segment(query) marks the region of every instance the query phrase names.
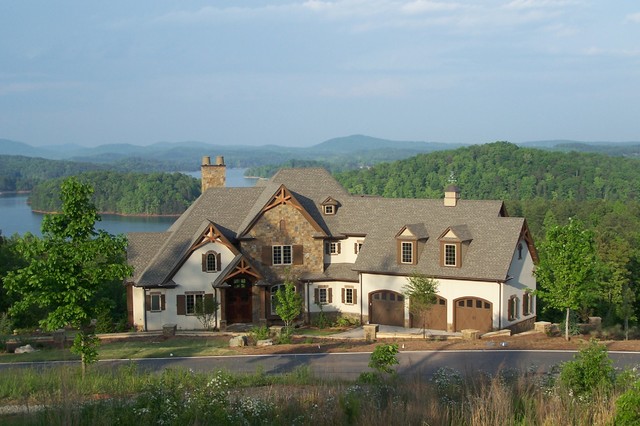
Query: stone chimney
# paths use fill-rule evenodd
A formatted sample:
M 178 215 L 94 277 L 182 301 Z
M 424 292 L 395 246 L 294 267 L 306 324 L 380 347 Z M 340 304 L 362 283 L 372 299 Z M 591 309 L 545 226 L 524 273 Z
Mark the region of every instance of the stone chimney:
M 460 197 L 460 189 L 456 186 L 452 184 L 446 187 L 445 190 L 444 205 L 448 207 L 455 207 L 457 204 Z
M 201 186 L 203 194 L 207 189 L 215 187 L 226 187 L 226 168 L 223 156 L 216 156 L 216 163 L 212 165 L 209 155 L 202 158 L 201 173 Z

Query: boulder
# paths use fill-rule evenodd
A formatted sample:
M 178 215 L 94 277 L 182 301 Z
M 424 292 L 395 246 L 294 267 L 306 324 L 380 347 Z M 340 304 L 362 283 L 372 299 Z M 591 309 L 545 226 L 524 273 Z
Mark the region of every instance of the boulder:
M 19 347 L 15 349 L 14 353 L 19 354 L 26 353 L 30 353 L 35 352 L 35 349 L 29 344 L 27 344 L 27 345 Z
M 239 336 L 236 336 L 231 338 L 229 342 L 229 346 L 232 347 L 237 347 L 246 346 L 247 344 L 247 337 L 243 335 Z
M 273 343 L 272 339 L 267 339 L 263 340 L 259 340 L 256 342 L 256 346 L 272 346 L 273 344 Z

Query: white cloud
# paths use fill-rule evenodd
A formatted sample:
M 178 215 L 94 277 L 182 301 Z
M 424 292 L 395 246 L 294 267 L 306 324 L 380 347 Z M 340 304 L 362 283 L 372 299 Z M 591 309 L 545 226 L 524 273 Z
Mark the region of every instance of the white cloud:
M 559 8 L 578 4 L 580 2 L 573 0 L 513 0 L 504 7 L 510 9 L 515 9 L 519 10 L 526 9 Z
M 598 56 L 621 57 L 636 57 L 640 56 L 640 49 L 605 49 L 593 46 L 583 50 L 582 54 L 586 56 Z
M 640 23 L 640 12 L 636 13 L 630 14 L 626 16 L 626 21 L 636 23 Z
M 433 12 L 450 11 L 460 9 L 463 7 L 461 4 L 448 2 L 443 2 L 427 0 L 416 0 L 405 4 L 399 9 L 403 12 L 410 14 L 416 14 Z

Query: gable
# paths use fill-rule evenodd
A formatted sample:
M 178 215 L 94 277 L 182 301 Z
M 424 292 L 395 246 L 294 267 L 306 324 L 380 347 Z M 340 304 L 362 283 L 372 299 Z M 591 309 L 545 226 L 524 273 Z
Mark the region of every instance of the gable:
M 265 226 L 265 221 L 267 228 L 279 227 L 281 232 L 287 232 L 286 223 L 293 218 L 295 222 L 300 222 L 298 216 L 301 216 L 308 225 L 320 236 L 327 236 L 322 228 L 289 190 L 282 184 L 278 189 L 255 217 L 251 221 L 247 227 L 239 233 L 239 238 L 253 238 L 255 235 L 254 229 L 259 222 L 262 222 L 262 226 Z M 283 218 L 277 221 L 278 214 Z M 284 219 L 285 227 L 281 226 Z M 273 214 L 274 210 L 278 213 Z

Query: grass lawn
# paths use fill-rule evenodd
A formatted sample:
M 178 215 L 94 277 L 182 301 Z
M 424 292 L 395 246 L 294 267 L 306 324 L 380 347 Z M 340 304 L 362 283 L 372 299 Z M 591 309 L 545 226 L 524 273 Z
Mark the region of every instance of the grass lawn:
M 206 338 L 176 337 L 167 340 L 161 337 L 140 339 L 124 340 L 109 342 L 102 342 L 98 350 L 100 359 L 120 359 L 166 357 L 172 356 L 177 357 L 206 356 L 232 354 L 237 353 L 228 347 L 228 336 Z M 69 349 L 51 349 L 39 349 L 35 352 L 23 354 L 0 353 L 0 363 L 52 361 L 79 360 L 79 356 L 71 353 Z

